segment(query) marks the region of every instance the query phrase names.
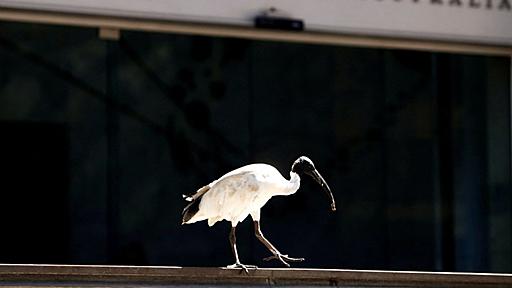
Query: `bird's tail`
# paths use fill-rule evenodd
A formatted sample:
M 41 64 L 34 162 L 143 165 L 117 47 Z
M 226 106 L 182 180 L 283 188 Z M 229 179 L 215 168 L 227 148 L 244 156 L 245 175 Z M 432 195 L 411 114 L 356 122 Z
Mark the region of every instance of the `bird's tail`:
M 196 215 L 199 210 L 199 205 L 201 201 L 202 197 L 202 195 L 197 198 L 190 201 L 193 201 L 187 205 L 184 209 L 182 213 L 183 218 L 182 219 L 182 225 L 187 223 L 192 217 Z
M 184 209 L 182 213 L 183 218 L 182 221 L 182 225 L 187 223 L 199 210 L 199 205 L 201 201 L 202 196 L 208 191 L 209 191 L 211 186 L 209 185 L 205 185 L 199 189 L 192 195 L 183 195 L 183 197 L 186 201 L 191 202 Z

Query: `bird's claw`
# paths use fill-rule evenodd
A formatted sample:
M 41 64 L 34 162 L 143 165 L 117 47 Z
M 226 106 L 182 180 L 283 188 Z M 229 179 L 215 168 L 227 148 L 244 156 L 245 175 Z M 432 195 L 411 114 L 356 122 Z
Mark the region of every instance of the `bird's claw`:
M 281 262 L 288 267 L 290 267 L 290 264 L 286 261 L 293 262 L 300 262 L 306 260 L 303 258 L 293 258 L 283 254 L 277 253 L 272 256 L 264 258 L 263 260 L 265 261 L 269 261 L 273 259 L 279 260 Z
M 244 272 L 247 274 L 249 274 L 249 269 L 255 269 L 259 268 L 255 265 L 247 265 L 239 263 L 234 263 L 236 264 L 229 265 L 225 268 L 232 269 L 242 269 L 241 272 L 243 271 Z

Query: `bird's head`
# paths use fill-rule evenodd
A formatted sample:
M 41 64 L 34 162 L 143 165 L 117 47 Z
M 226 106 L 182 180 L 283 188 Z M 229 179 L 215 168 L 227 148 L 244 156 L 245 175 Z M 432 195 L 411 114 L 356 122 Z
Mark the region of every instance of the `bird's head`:
M 301 156 L 293 163 L 291 171 L 298 174 L 305 174 L 313 178 L 317 183 L 321 185 L 324 190 L 327 194 L 331 201 L 331 210 L 336 211 L 335 201 L 331 190 L 326 182 L 320 174 L 316 169 L 313 163 L 309 158 L 305 156 Z

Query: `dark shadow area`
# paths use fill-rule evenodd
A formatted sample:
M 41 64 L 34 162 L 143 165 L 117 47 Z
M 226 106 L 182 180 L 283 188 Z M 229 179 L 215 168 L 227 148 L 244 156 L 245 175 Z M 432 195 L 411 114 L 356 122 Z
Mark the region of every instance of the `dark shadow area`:
M 69 153 L 68 132 L 66 126 L 56 124 L 21 122 L 14 123 L 0 122 L 0 163 L 2 174 L 2 184 L 0 200 L 0 224 L 2 235 L 0 239 L 0 263 L 30 263 L 36 260 L 40 263 L 63 263 L 69 260 L 69 187 Z

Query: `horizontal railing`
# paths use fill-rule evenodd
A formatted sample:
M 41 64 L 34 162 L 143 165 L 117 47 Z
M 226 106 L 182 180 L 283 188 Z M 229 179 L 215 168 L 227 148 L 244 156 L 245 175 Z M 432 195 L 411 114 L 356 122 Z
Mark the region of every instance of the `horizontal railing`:
M 20 265 L 0 264 L 0 286 L 31 287 L 122 287 L 173 286 L 220 285 L 241 286 L 313 286 L 364 287 L 512 287 L 512 274 L 455 273 L 384 271 L 349 270 L 327 269 L 264 269 L 250 270 L 248 274 L 236 269 L 214 268 L 137 266 L 93 266 L 71 265 Z

